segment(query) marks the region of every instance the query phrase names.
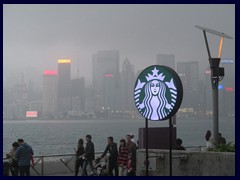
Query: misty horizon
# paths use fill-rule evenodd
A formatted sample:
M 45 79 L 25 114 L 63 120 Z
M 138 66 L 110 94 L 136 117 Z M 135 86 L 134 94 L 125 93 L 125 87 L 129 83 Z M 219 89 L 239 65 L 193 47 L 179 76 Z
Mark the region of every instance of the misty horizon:
M 135 68 L 135 73 L 139 70 L 156 63 L 156 55 L 160 53 L 165 54 L 174 54 L 176 62 L 191 61 L 199 61 L 199 74 L 201 78 L 203 70 L 209 67 L 207 53 L 202 33 L 193 26 L 198 25 L 212 28 L 235 37 L 235 5 L 221 5 L 217 4 L 209 5 L 168 5 L 164 4 L 150 5 L 87 5 L 83 4 L 73 5 L 4 5 L 3 7 L 3 63 L 4 71 L 3 76 L 5 84 L 6 78 L 15 73 L 28 72 L 39 74 L 40 79 L 44 70 L 57 70 L 57 59 L 68 58 L 72 60 L 71 74 L 72 78 L 77 77 L 77 67 L 79 62 L 79 76 L 86 78 L 87 85 L 91 83 L 92 65 L 93 54 L 103 50 L 118 50 L 120 55 L 120 69 L 123 62 L 127 57 Z M 222 59 L 231 59 L 235 60 L 235 40 L 224 40 Z M 212 55 L 217 54 L 217 45 L 219 41 L 218 37 L 208 35 L 210 43 L 212 47 Z

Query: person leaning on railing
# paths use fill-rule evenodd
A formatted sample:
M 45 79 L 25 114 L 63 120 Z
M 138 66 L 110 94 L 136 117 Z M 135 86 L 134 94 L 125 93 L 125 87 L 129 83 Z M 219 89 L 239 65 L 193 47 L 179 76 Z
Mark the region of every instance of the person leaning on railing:
M 23 139 L 18 139 L 18 142 L 20 146 L 17 149 L 17 150 L 15 154 L 15 158 L 18 159 L 18 164 L 20 172 L 20 176 L 25 176 L 23 175 L 30 176 L 30 167 L 31 155 L 34 155 L 33 151 L 31 146 L 26 143 L 25 143 Z
M 15 154 L 17 149 L 19 146 L 18 142 L 14 142 L 12 145 L 12 148 L 8 154 L 6 154 L 6 158 L 10 159 L 9 160 L 9 165 L 12 176 L 18 176 L 18 168 L 19 170 L 18 166 L 18 162 L 16 158 L 15 159 Z

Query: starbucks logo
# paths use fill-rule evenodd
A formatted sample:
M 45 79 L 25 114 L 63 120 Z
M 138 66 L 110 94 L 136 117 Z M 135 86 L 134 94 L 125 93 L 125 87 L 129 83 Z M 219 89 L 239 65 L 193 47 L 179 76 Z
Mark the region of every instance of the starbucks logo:
M 164 66 L 154 65 L 156 66 L 151 66 L 142 71 L 138 77 L 135 84 L 134 95 L 135 104 L 137 108 L 141 115 L 150 120 L 165 120 L 171 117 L 176 113 L 180 106 L 182 101 L 182 95 L 183 93 L 181 81 L 179 77 L 175 71 L 168 67 Z

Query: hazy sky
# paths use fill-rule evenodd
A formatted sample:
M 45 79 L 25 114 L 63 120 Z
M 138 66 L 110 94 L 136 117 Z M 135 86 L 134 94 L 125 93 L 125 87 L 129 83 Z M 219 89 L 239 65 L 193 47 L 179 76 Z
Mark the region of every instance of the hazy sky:
M 214 4 L 210 5 L 164 5 L 160 4 L 154 5 L 68 5 L 20 5 L 3 5 L 3 50 L 4 78 L 10 75 L 14 72 L 19 72 L 31 69 L 40 74 L 44 69 L 57 69 L 57 64 L 56 62 L 58 58 L 69 58 L 73 59 L 72 76 L 76 76 L 77 68 L 77 61 L 79 61 L 80 69 L 80 76 L 86 76 L 87 80 L 91 80 L 92 62 L 92 55 L 100 50 L 119 50 L 120 54 L 120 64 L 127 57 L 135 66 L 136 70 L 155 63 L 157 53 L 175 54 L 176 61 L 199 61 L 202 68 L 208 67 L 207 54 L 202 32 L 193 26 L 198 25 L 218 30 L 234 37 L 234 40 L 224 40 L 222 58 L 230 58 L 235 59 L 235 5 L 218 5 Z M 219 38 L 215 36 L 209 36 L 209 41 L 215 40 L 213 46 L 219 42 Z M 213 51 L 211 56 L 215 57 Z

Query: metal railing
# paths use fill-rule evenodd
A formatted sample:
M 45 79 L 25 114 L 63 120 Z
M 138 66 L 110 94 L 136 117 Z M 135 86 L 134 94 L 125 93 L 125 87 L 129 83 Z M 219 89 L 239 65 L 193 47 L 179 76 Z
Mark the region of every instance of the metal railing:
M 189 151 L 205 151 L 206 150 L 206 146 L 202 145 L 195 145 L 191 146 L 185 146 L 185 149 Z
M 51 176 L 74 175 L 75 168 L 74 170 L 75 163 L 75 159 L 76 155 L 72 153 L 70 154 L 62 154 L 42 155 L 38 155 L 34 156 L 34 164 L 31 164 L 31 169 L 30 169 L 32 177 L 33 176 Z M 101 154 L 104 152 L 96 152 L 95 154 L 96 156 Z M 3 162 L 5 162 L 9 160 L 7 158 L 3 158 Z
M 31 175 L 34 176 L 57 176 L 70 175 L 74 175 L 75 167 L 75 156 L 74 152 L 69 154 L 62 154 L 42 155 L 38 155 L 34 156 L 34 164 L 31 165 Z M 185 147 L 187 151 L 203 151 L 205 147 L 206 146 L 199 145 L 195 145 L 197 146 L 187 146 Z M 161 155 L 156 157 L 154 156 L 151 158 L 158 158 L 162 159 L 164 155 Z M 95 155 L 98 156 L 104 152 L 96 152 Z M 3 162 L 5 162 L 9 160 L 7 158 L 3 158 Z M 180 156 L 178 157 L 181 159 L 186 159 L 186 157 Z

